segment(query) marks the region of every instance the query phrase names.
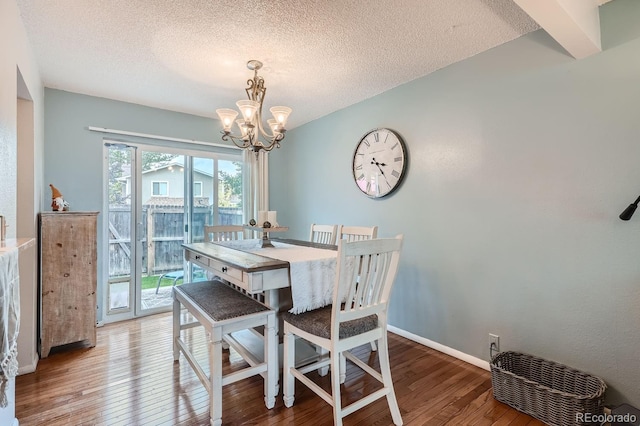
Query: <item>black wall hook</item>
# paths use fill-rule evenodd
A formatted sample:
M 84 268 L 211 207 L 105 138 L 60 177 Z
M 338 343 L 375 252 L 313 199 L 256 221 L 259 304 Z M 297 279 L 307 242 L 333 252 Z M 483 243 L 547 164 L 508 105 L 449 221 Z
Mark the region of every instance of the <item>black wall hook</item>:
M 630 220 L 637 208 L 640 201 L 640 195 L 635 201 L 634 203 L 629 205 L 620 215 L 619 217 L 621 220 L 626 221 Z

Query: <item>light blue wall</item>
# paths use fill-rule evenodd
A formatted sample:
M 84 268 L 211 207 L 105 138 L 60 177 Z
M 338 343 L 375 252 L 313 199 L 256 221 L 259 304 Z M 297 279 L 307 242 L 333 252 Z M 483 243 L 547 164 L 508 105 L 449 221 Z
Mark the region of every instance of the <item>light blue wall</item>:
M 389 324 L 487 361 L 489 332 L 500 335 L 502 349 L 536 354 L 603 377 L 609 386 L 608 402 L 626 401 L 640 407 L 640 308 L 640 215 L 625 223 L 617 215 L 640 194 L 640 1 L 617 0 L 601 8 L 604 52 L 582 60 L 574 60 L 541 30 L 288 132 L 282 148 L 270 155 L 270 209 L 278 211 L 279 222 L 290 227 L 289 237 L 307 238 L 310 223 L 339 223 L 351 225 L 378 225 L 381 238 L 404 233 L 405 246 L 390 309 Z M 411 163 L 403 186 L 391 197 L 374 201 L 360 194 L 349 173 L 354 148 L 363 134 L 376 127 L 391 127 L 405 138 Z
M 48 183 L 53 183 L 62 193 L 74 211 L 100 211 L 98 218 L 98 229 L 102 230 L 104 217 L 102 213 L 103 207 L 104 176 L 103 167 L 103 142 L 104 134 L 89 131 L 87 127 L 92 126 L 172 137 L 215 142 L 214 138 L 220 133 L 217 120 L 142 106 L 133 104 L 50 89 L 45 89 L 45 155 L 44 176 L 45 188 L 43 205 L 49 207 L 51 192 L 48 188 Z M 103 262 L 104 251 L 102 235 L 98 235 L 98 286 L 100 295 L 103 285 Z M 111 139 L 123 139 L 141 142 L 149 142 L 141 139 L 122 136 L 110 136 Z M 99 300 L 98 319 L 102 318 L 102 300 Z

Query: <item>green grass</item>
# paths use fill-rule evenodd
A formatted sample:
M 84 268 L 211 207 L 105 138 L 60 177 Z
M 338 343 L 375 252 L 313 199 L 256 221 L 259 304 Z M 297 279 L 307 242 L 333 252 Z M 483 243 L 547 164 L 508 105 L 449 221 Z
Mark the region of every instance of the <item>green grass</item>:
M 155 289 L 157 285 L 159 277 L 163 274 L 156 274 L 158 275 L 146 276 L 142 276 L 142 289 Z M 160 285 L 162 287 L 169 287 L 173 285 L 173 278 L 163 278 Z M 194 280 L 200 280 L 204 279 L 204 273 L 201 271 L 196 271 L 195 273 Z M 176 281 L 176 285 L 179 285 L 183 283 L 183 279 L 181 278 Z
M 157 285 L 160 275 L 156 275 L 152 276 L 142 276 L 142 289 L 155 289 Z M 163 278 L 160 286 L 163 287 L 172 286 L 174 280 L 170 278 Z M 178 278 L 176 285 L 182 284 L 183 280 Z

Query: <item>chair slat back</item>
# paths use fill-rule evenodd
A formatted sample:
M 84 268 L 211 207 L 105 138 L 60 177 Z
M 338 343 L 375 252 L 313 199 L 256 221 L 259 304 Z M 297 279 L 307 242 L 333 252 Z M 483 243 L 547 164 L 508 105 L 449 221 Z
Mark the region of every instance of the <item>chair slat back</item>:
M 342 240 L 338 242 L 338 252 L 337 275 L 334 291 L 332 318 L 332 333 L 338 333 L 339 323 L 376 314 L 383 314 L 385 321 L 388 302 L 397 271 L 402 243 L 404 236 L 400 235 L 395 238 L 376 239 L 351 242 Z
M 244 230 L 241 225 L 215 225 L 213 226 L 204 226 L 205 237 L 205 241 L 225 241 L 243 239 Z
M 355 241 L 359 241 L 364 240 L 373 239 L 377 238 L 377 233 L 378 227 L 376 226 L 369 227 L 355 226 L 342 226 L 341 224 L 339 231 L 339 239 L 342 240 L 344 239 L 350 242 Z
M 338 225 L 329 225 L 311 224 L 309 241 L 324 244 L 328 244 L 335 245 L 337 235 Z

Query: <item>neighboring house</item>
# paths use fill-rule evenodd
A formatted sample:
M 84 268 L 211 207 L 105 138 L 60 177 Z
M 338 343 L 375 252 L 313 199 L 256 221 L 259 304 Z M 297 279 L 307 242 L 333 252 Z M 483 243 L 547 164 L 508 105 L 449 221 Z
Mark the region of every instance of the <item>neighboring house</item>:
M 152 198 L 166 197 L 172 199 L 184 199 L 184 174 L 183 157 L 180 156 L 167 163 L 142 172 L 142 183 L 141 187 L 143 204 L 149 204 Z M 199 199 L 200 204 L 204 200 L 213 201 L 214 169 L 213 159 L 194 158 L 193 197 Z M 131 174 L 119 178 L 125 183 L 123 189 L 125 198 L 129 199 L 131 192 Z M 238 196 L 231 196 L 229 202 L 233 205 L 240 201 Z M 219 194 L 224 194 L 224 189 L 220 182 L 219 187 Z M 225 167 L 226 173 L 232 173 L 236 171 Z

